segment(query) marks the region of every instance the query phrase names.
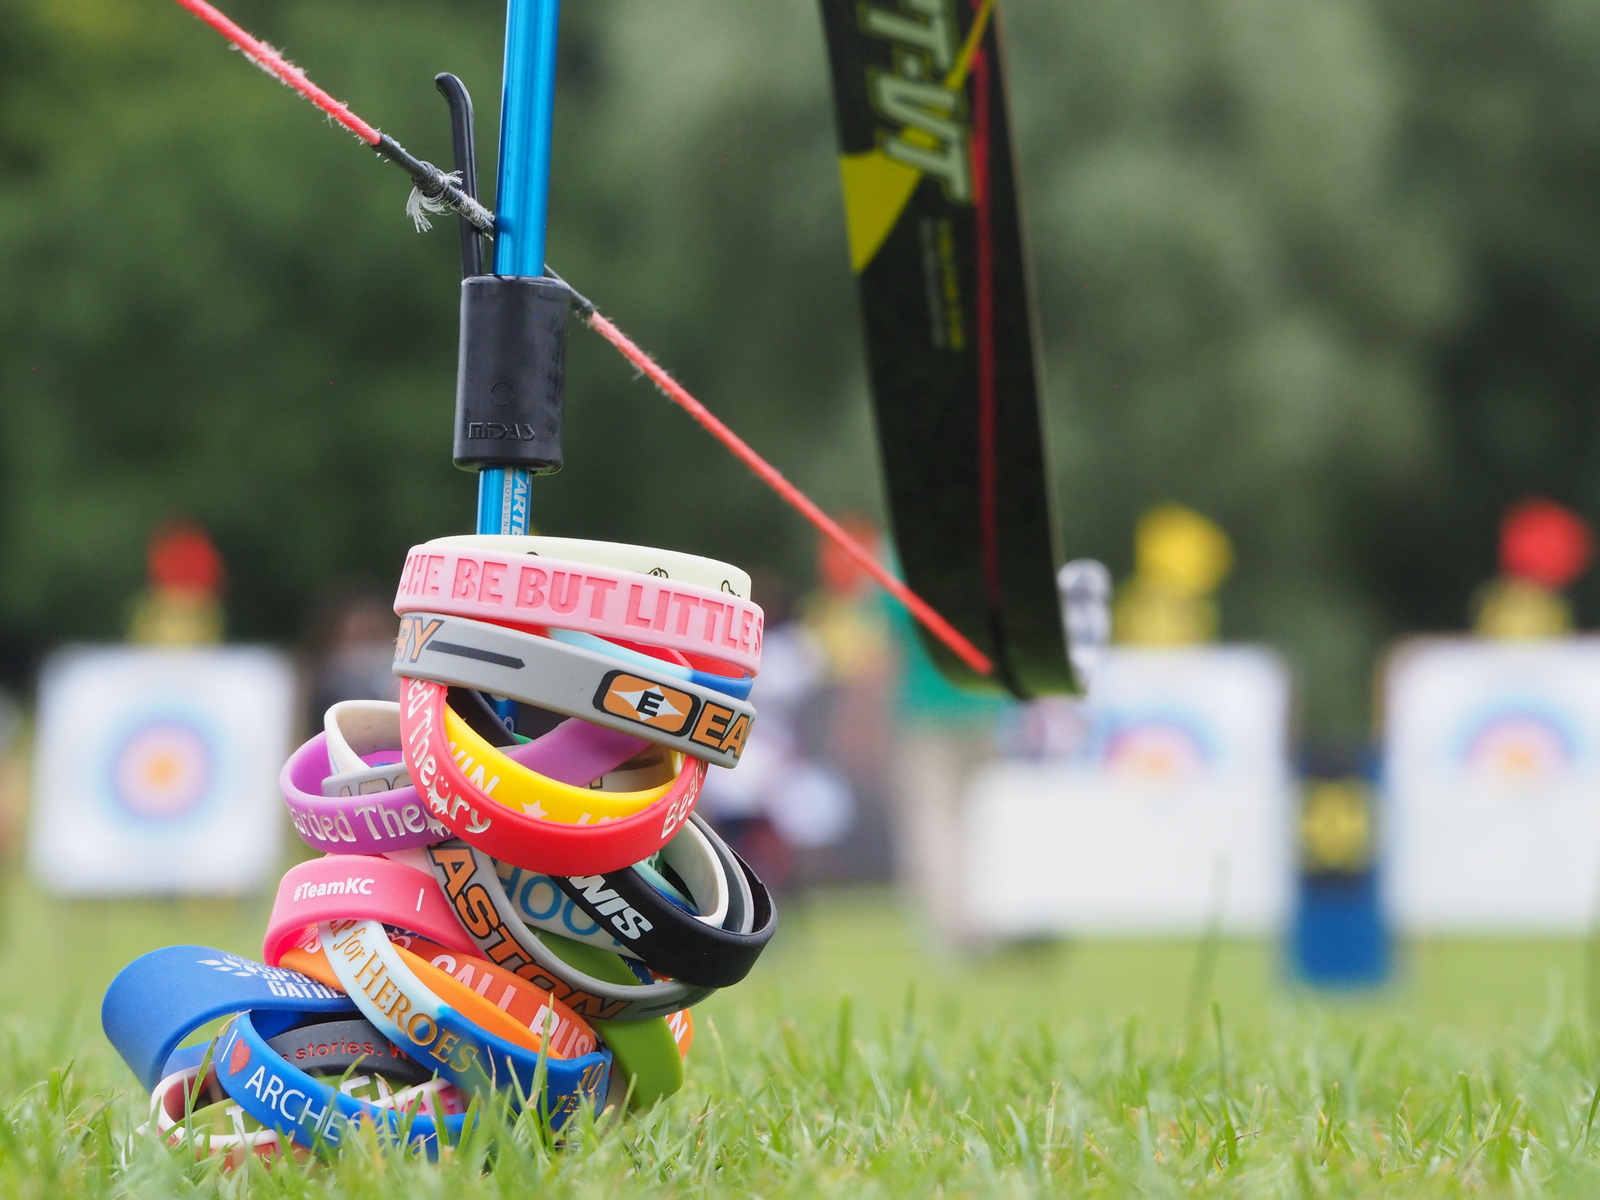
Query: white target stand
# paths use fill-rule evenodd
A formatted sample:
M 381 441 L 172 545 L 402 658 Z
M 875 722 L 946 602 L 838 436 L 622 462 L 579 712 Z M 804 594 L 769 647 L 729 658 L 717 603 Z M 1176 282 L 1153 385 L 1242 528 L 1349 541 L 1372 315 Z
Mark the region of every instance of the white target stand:
M 1079 736 L 1059 738 L 1050 760 L 994 760 L 971 775 L 960 816 L 962 863 L 958 876 L 968 936 L 996 939 L 1057 935 L 1193 935 L 1213 926 L 1229 933 L 1262 934 L 1279 930 L 1287 915 L 1293 877 L 1290 820 L 1293 791 L 1288 752 L 1289 676 L 1280 659 L 1267 650 L 1244 645 L 1169 649 L 1118 648 L 1108 651 L 1087 702 L 1047 701 L 1027 719 L 1049 721 L 1052 707 L 1062 722 L 1079 721 Z
M 29 859 L 35 877 L 58 894 L 81 896 L 144 894 L 239 894 L 261 889 L 278 868 L 285 830 L 276 778 L 288 747 L 295 688 L 293 674 L 283 655 L 263 648 L 74 647 L 54 654 L 41 675 L 33 773 Z
M 1405 642 L 1390 655 L 1385 669 L 1384 770 L 1390 813 L 1389 900 L 1397 926 L 1410 933 L 1582 933 L 1600 916 L 1600 637 L 1575 637 L 1530 641 L 1430 638 Z

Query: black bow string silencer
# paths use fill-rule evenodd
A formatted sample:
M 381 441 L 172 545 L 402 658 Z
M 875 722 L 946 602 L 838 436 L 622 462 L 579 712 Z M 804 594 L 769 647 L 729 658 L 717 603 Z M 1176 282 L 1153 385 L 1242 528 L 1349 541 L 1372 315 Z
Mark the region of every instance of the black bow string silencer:
M 536 474 L 554 473 L 562 466 L 567 316 L 574 294 L 562 280 L 546 277 L 516 277 L 484 274 L 480 232 L 463 219 L 461 237 L 463 275 L 453 459 L 458 468 L 518 467 Z M 450 106 L 456 167 L 467 195 L 477 195 L 475 141 L 471 98 L 457 77 L 444 72 L 434 80 Z

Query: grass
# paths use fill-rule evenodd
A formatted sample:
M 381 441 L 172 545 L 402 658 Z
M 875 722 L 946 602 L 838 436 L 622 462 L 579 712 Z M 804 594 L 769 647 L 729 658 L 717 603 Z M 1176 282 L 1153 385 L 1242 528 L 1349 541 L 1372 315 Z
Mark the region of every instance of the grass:
M 1094 943 L 1026 947 L 980 959 L 955 959 L 931 949 L 886 893 L 830 893 L 787 912 L 780 937 L 749 982 L 702 1005 L 686 1091 L 644 1118 L 576 1131 L 575 1144 L 552 1152 L 529 1128 L 511 1129 L 442 1164 L 417 1163 L 357 1145 L 329 1165 L 286 1164 L 229 1175 L 132 1138 L 143 1100 L 97 1029 L 98 995 L 121 964 L 155 946 L 186 940 L 252 953 L 265 917 L 265 902 L 68 904 L 46 900 L 15 875 L 1 889 L 0 1197 L 159 1196 L 381 1197 L 856 1196 L 1600 1196 L 1600 1026 L 1590 1025 L 1585 948 L 1572 942 L 1443 942 L 1412 948 L 1400 981 L 1376 998 L 1318 998 L 1286 984 L 1271 946 L 1222 942 L 1207 996 L 1189 995 L 1199 946 L 1180 943 Z

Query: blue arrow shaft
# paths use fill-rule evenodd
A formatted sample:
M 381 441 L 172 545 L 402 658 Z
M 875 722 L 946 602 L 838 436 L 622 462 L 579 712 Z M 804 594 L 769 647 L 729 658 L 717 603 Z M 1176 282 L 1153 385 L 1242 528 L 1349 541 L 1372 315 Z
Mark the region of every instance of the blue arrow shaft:
M 507 27 L 497 201 L 496 274 L 537 277 L 544 274 L 546 225 L 550 167 L 559 6 L 559 0 L 508 0 Z
M 496 202 L 495 273 L 507 276 L 540 276 L 544 273 L 553 112 L 560 0 L 508 0 L 498 179 Z M 478 533 L 527 533 L 532 473 L 520 468 L 485 468 L 479 475 Z

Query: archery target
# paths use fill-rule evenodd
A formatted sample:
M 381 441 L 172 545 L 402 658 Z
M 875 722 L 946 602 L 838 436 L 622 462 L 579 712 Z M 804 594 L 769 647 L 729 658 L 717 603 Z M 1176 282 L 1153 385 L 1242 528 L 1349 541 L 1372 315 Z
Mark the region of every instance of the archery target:
M 1100 770 L 1132 785 L 1174 786 L 1196 781 L 1204 777 L 1215 754 L 1207 743 L 1207 730 L 1188 713 L 1170 714 L 1107 714 L 1108 725 L 1099 759 Z
M 34 768 L 30 858 L 35 874 L 58 893 L 81 895 L 148 893 L 242 893 L 262 886 L 276 869 L 284 826 L 275 782 L 289 741 L 294 690 L 292 673 L 280 654 L 257 648 L 71 648 L 50 659 L 41 677 Z
M 1457 756 L 1464 781 L 1470 786 L 1499 791 L 1535 791 L 1560 785 L 1576 765 L 1577 733 L 1566 727 L 1561 714 L 1514 703 L 1511 707 L 1469 722 Z
M 181 717 L 160 717 L 142 721 L 112 748 L 107 793 L 114 803 L 137 819 L 153 822 L 176 821 L 201 806 L 213 788 L 216 777 L 212 742 L 193 720 Z
M 973 932 L 1005 937 L 1063 933 L 1159 934 L 1199 932 L 1214 921 L 1227 931 L 1266 932 L 1282 925 L 1290 892 L 1291 858 L 1288 824 L 1293 792 L 1286 745 L 1290 687 L 1286 669 L 1272 653 L 1252 646 L 1157 649 L 1115 648 L 1107 653 L 1088 700 L 1072 711 L 1067 700 L 1036 702 L 1087 728 L 1083 737 L 1054 739 L 1068 750 L 1030 761 L 1020 757 L 990 763 L 974 775 L 962 814 L 963 896 Z M 1048 727 L 1050 712 L 1036 708 L 1029 718 Z
M 1413 932 L 1579 932 L 1592 925 L 1600 898 L 1600 722 L 1600 639 L 1584 637 L 1515 642 L 1433 638 L 1408 642 L 1392 653 L 1385 670 L 1385 782 L 1391 809 L 1390 900 L 1398 925 Z

